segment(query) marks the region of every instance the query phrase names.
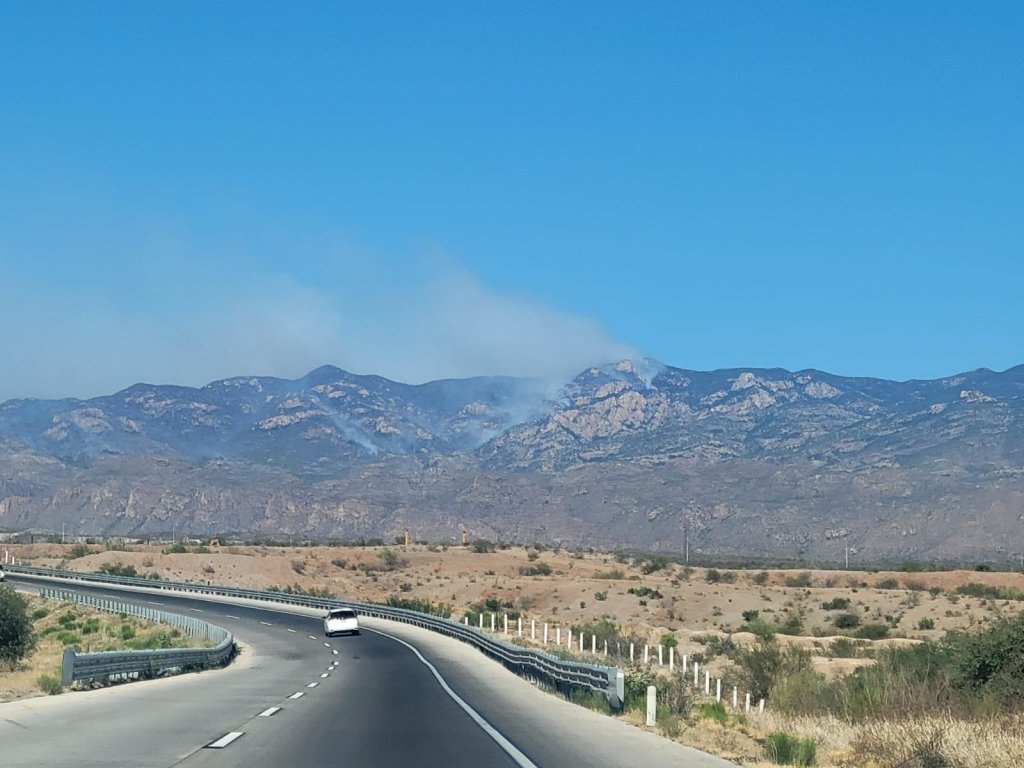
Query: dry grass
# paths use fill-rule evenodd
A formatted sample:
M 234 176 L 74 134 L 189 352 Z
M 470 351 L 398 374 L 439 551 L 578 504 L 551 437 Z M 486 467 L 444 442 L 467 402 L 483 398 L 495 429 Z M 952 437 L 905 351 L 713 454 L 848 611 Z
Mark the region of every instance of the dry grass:
M 155 647 L 192 647 L 203 644 L 199 638 L 194 639 L 169 626 L 99 610 L 73 603 L 64 603 L 26 595 L 29 606 L 29 613 L 46 611 L 46 615 L 33 620 L 33 629 L 38 641 L 36 648 L 31 655 L 10 669 L 0 668 L 0 702 L 42 695 L 44 691 L 39 678 L 45 674 L 60 680 L 62 659 L 65 648 L 72 648 L 80 652 L 87 652 Z
M 855 754 L 864 761 L 863 765 L 875 764 L 881 768 L 1018 768 L 1024 764 L 1024 716 L 1001 716 L 983 720 L 969 721 L 943 716 L 936 716 L 898 721 L 883 721 L 867 724 L 858 728 L 851 745 Z

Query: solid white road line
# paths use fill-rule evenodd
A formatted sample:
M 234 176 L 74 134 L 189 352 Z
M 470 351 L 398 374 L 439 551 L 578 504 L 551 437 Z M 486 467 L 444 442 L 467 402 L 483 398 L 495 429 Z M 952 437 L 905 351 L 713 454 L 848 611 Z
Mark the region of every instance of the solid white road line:
M 442 688 L 449 696 L 457 704 L 479 725 L 520 768 L 539 768 L 535 764 L 452 690 L 434 666 L 426 660 L 417 648 L 406 641 L 382 631 L 366 628 L 370 631 L 389 638 L 409 648 L 417 657 L 432 673 Z
M 260 717 L 270 717 L 283 709 L 280 707 L 271 707 L 257 715 Z
M 243 732 L 230 732 L 216 741 L 213 742 L 207 745 L 207 748 L 218 749 L 224 748 L 243 735 Z
M 300 698 L 305 695 L 305 693 L 300 691 L 295 693 L 288 697 L 290 699 L 296 699 Z
M 316 682 L 309 682 L 306 687 L 308 688 L 312 688 L 316 687 L 320 684 Z

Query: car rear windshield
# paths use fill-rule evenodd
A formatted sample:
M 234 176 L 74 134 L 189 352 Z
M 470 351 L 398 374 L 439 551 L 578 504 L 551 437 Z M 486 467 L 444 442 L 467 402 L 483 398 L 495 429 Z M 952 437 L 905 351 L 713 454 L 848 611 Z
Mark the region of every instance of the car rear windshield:
M 356 618 L 355 612 L 351 610 L 339 610 L 335 611 L 331 611 L 328 617 L 335 619 L 349 619 Z

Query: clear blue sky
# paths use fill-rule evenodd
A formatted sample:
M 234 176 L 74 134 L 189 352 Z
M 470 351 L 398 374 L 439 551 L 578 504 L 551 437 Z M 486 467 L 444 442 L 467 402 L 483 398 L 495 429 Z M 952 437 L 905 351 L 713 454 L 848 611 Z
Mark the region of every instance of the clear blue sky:
M 322 362 L 408 380 L 486 373 L 554 374 L 625 354 L 648 355 L 680 367 L 778 366 L 897 378 L 935 377 L 982 366 L 1000 369 L 1024 362 L 1024 8 L 1021 2 L 376 2 L 370 3 L 50 2 L 7 0 L 0 10 L 0 397 L 98 394 L 144 379 L 194 384 L 236 373 L 295 375 Z

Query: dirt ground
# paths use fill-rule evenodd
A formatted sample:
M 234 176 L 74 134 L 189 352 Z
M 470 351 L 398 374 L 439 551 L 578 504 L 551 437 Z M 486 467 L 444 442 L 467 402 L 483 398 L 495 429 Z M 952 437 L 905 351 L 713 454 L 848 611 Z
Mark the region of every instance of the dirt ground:
M 839 613 L 855 613 L 863 624 L 887 624 L 892 644 L 942 635 L 945 631 L 974 627 L 1006 612 L 1017 612 L 1024 603 L 957 595 L 954 588 L 972 582 L 1024 591 L 1024 575 L 1006 572 L 955 571 L 922 573 L 841 571 L 719 570 L 716 584 L 714 569 L 686 568 L 673 562 L 646 574 L 656 563 L 605 553 L 588 553 L 515 547 L 480 553 L 466 546 L 318 547 L 188 547 L 188 552 L 171 554 L 159 546 L 130 545 L 126 551 L 106 550 L 99 545 L 82 548 L 56 544 L 8 545 L 12 556 L 29 563 L 91 572 L 115 565 L 134 567 L 139 574 L 157 574 L 160 578 L 262 589 L 290 587 L 300 591 L 325 591 L 343 599 L 378 601 L 394 596 L 448 604 L 457 619 L 473 606 L 493 598 L 530 619 L 565 628 L 609 618 L 643 642 L 656 644 L 664 633 L 674 633 L 680 641 L 679 653 L 701 647 L 692 638 L 709 634 L 734 634 L 733 640 L 744 643 L 753 636 L 742 632 L 745 612 L 757 611 L 759 619 L 778 624 L 797 616 L 803 628 L 796 642 L 812 648 L 827 646 L 840 632 L 833 623 Z M 848 660 L 818 660 L 823 669 L 845 670 Z M 851 601 L 846 609 L 826 610 L 822 605 L 838 598 Z M 550 575 L 523 575 L 544 565 L 551 569 Z

